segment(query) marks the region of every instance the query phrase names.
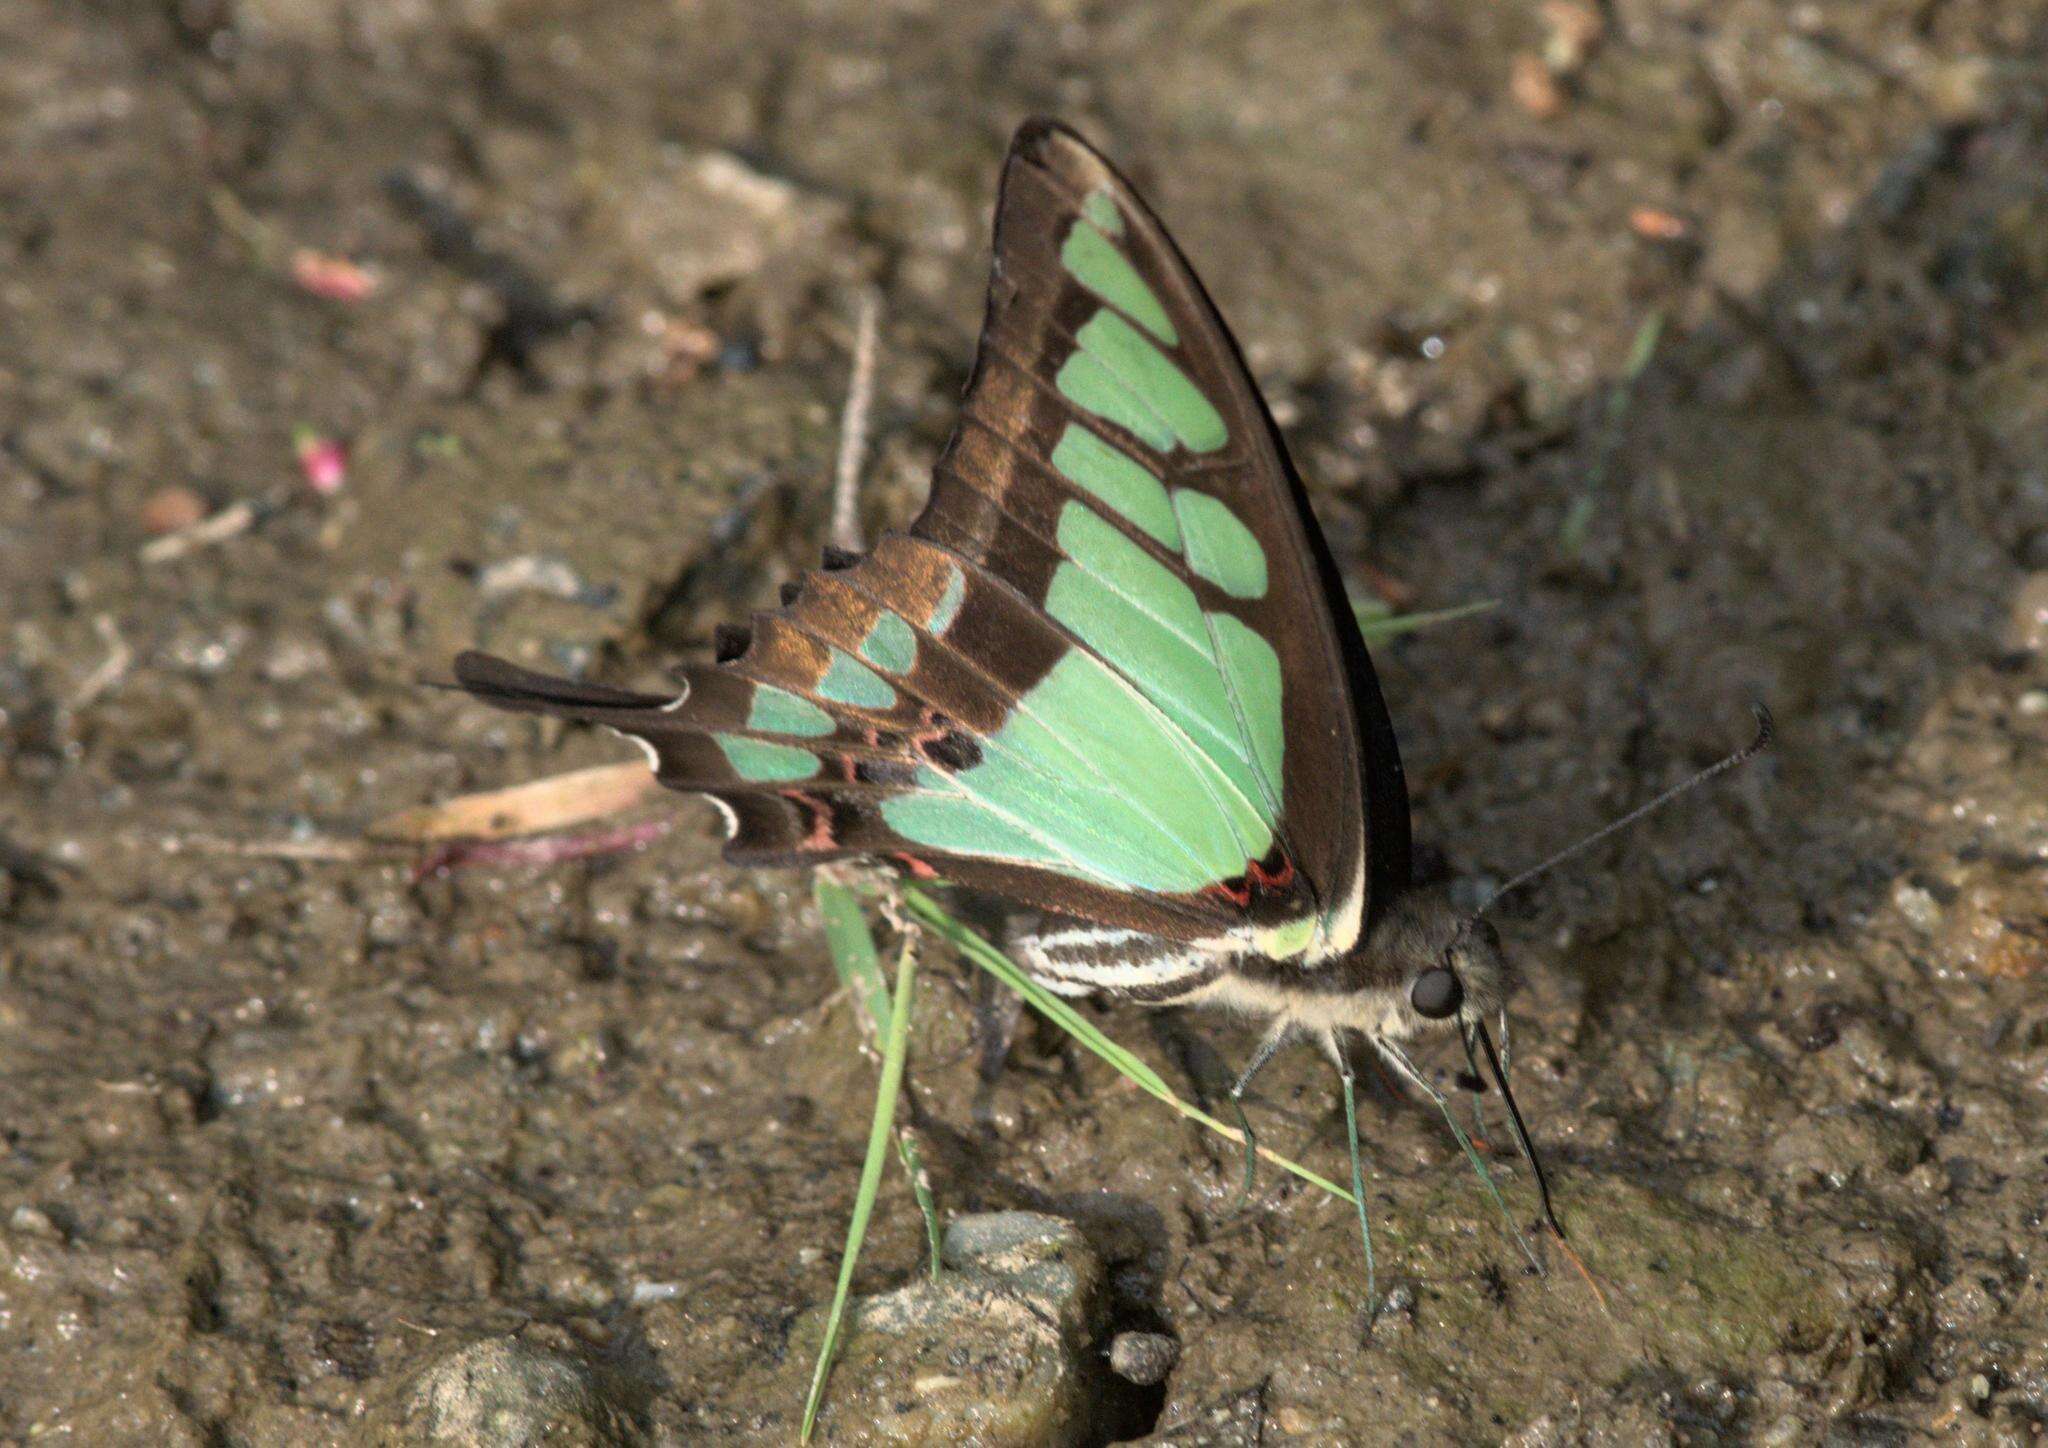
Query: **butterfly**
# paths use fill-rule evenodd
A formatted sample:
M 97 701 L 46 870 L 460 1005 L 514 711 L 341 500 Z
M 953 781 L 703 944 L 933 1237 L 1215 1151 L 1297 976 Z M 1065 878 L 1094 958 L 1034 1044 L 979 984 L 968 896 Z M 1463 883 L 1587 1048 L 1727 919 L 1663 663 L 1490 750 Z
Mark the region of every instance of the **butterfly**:
M 1065 125 L 1034 119 L 1017 131 L 1002 171 L 986 318 L 959 417 L 918 518 L 863 556 L 834 554 L 746 628 L 718 634 L 713 662 L 684 666 L 675 697 L 545 676 L 473 651 L 455 661 L 458 683 L 488 704 L 605 725 L 643 744 L 663 785 L 707 796 L 722 809 L 732 863 L 790 866 L 859 859 L 1004 897 L 1036 914 L 1011 945 L 1050 990 L 1151 1003 L 1220 1005 L 1271 1023 L 1234 1096 L 1287 1040 L 1309 1037 L 1349 1073 L 1342 1039 L 1355 1032 L 1433 1097 L 1399 1043 L 1451 1029 L 1486 1056 L 1542 1185 L 1486 1021 L 1503 1010 L 1511 975 L 1491 926 L 1412 879 L 1409 804 L 1395 734 L 1342 581 L 1278 431 L 1219 312 L 1157 216 L 1105 158 Z

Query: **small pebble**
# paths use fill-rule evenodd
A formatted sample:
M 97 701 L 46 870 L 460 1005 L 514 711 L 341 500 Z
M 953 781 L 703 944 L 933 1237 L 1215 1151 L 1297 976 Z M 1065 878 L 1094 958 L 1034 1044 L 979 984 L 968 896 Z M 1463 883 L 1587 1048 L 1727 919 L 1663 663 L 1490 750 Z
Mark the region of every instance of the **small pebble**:
M 308 486 L 321 495 L 331 495 L 345 484 L 347 472 L 347 450 L 342 442 L 301 427 L 295 431 L 293 443 L 295 455 Z
M 1509 92 L 1513 100 L 1527 113 L 1540 120 L 1552 119 L 1561 113 L 1565 106 L 1565 94 L 1557 78 L 1541 56 L 1524 52 L 1513 57 L 1509 79 Z
M 1649 241 L 1670 242 L 1686 239 L 1691 227 L 1684 217 L 1663 208 L 1649 205 L 1639 205 L 1630 210 L 1628 220 L 1630 229 L 1637 235 Z
M 1558 73 L 1572 73 L 1582 68 L 1603 35 L 1605 22 L 1600 9 L 1579 0 L 1546 0 L 1540 10 L 1546 31 L 1543 59 Z
M 59 1235 L 52 1221 L 47 1214 L 31 1206 L 23 1205 L 16 1208 L 10 1216 L 8 1225 L 14 1231 L 23 1235 L 44 1238 L 55 1238 Z
M 1921 930 L 1930 931 L 1938 927 L 1942 919 L 1942 910 L 1932 893 L 1923 887 L 1901 880 L 1895 886 L 1892 892 L 1892 903 L 1910 923 Z
M 1130 1331 L 1116 1335 L 1110 1344 L 1109 1360 L 1112 1371 L 1125 1380 L 1143 1386 L 1155 1385 L 1165 1380 L 1177 1363 L 1180 1350 L 1179 1344 L 1172 1336 L 1152 1332 Z
M 2048 572 L 2034 572 L 2023 577 L 2014 593 L 2006 630 L 2006 643 L 2014 650 L 2027 653 L 2038 653 L 2048 646 Z
M 483 1340 L 454 1349 L 397 1386 L 383 1430 L 373 1441 L 396 1448 L 481 1448 L 509 1444 L 546 1444 L 566 1448 L 622 1448 L 630 1439 L 630 1423 L 584 1362 L 557 1347 L 509 1336 Z
M 192 526 L 207 515 L 206 502 L 192 489 L 179 485 L 170 485 L 157 489 L 142 504 L 139 517 L 143 529 L 153 536 L 164 536 Z
M 1938 62 L 1928 67 L 1920 85 L 1939 120 L 1950 125 L 1982 121 L 1995 110 L 2000 93 L 1998 68 L 1990 58 L 1980 55 L 1966 55 Z

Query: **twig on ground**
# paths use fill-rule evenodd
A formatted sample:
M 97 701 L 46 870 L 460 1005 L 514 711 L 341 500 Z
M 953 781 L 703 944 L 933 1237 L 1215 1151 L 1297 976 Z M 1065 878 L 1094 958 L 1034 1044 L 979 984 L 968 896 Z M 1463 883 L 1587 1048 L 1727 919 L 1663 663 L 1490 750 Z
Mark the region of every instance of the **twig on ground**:
M 167 854 L 194 853 L 256 858 L 327 862 L 353 862 L 390 852 L 365 841 L 316 836 L 301 838 L 269 840 L 239 840 L 213 835 L 193 834 L 169 836 L 157 841 L 135 841 L 141 844 L 152 845 Z
M 852 372 L 841 420 L 839 453 L 836 466 L 829 538 L 833 546 L 850 552 L 863 551 L 863 537 L 857 509 L 858 484 L 867 446 L 874 377 L 880 304 L 877 293 L 866 289 L 859 294 Z
M 95 631 L 107 648 L 107 657 L 80 683 L 68 703 L 73 710 L 83 709 L 114 687 L 126 674 L 133 664 L 134 652 L 122 636 L 114 617 L 107 613 L 100 613 L 94 620 Z
M 373 840 L 409 843 L 428 843 L 459 840 L 484 841 L 545 832 L 618 813 L 647 798 L 658 788 L 655 777 L 644 761 L 636 760 L 558 774 L 504 789 L 470 794 L 396 812 L 371 823 L 364 833 Z
M 190 526 L 151 541 L 138 549 L 138 557 L 144 564 L 155 564 L 175 560 L 199 548 L 219 543 L 248 530 L 256 520 L 256 506 L 246 501 L 238 501 Z

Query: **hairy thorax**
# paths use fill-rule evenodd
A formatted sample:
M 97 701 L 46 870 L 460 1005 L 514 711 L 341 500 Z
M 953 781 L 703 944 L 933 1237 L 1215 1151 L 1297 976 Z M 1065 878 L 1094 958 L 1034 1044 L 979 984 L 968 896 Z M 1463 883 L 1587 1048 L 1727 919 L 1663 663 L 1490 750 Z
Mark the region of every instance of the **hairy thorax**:
M 1400 896 L 1356 950 L 1338 960 L 1291 970 L 1285 966 L 1227 971 L 1183 999 L 1185 1003 L 1216 1006 L 1265 1021 L 1287 1021 L 1308 1035 L 1350 1030 L 1389 1040 L 1407 1040 L 1433 1027 L 1455 1026 L 1458 1019 L 1483 1018 L 1500 1010 L 1510 989 L 1510 972 L 1492 927 L 1457 911 L 1441 889 L 1417 889 Z M 1412 1004 L 1413 983 L 1426 971 L 1448 969 L 1458 978 L 1463 1000 L 1454 1017 L 1427 1019 Z

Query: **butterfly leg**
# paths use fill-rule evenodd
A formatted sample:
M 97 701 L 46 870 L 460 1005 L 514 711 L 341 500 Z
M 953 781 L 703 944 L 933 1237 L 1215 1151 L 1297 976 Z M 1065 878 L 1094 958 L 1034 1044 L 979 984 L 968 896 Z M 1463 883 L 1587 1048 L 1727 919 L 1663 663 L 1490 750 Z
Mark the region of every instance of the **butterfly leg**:
M 983 973 L 976 977 L 971 991 L 972 1032 L 978 1077 L 983 1084 L 993 1084 L 1001 1077 L 1017 1035 L 1023 1009 L 1023 999 Z
M 1368 1332 L 1379 1311 L 1379 1300 L 1376 1288 L 1376 1267 L 1357 1135 L 1355 1078 L 1349 1059 L 1334 1031 L 1325 1031 L 1321 1042 L 1338 1067 L 1341 1080 L 1350 1171 L 1350 1184 L 1357 1212 L 1368 1273 L 1367 1316 Z
M 1475 1173 L 1494 1200 L 1513 1238 L 1533 1267 L 1541 1275 L 1543 1269 L 1469 1138 L 1458 1124 L 1447 1100 L 1426 1078 L 1396 1043 L 1380 1036 L 1370 1036 L 1369 1040 L 1381 1056 L 1411 1084 L 1435 1104 Z M 1548 1213 L 1547 1188 L 1543 1195 Z
M 972 1052 L 976 1063 L 976 1082 L 969 1113 L 978 1130 L 992 1139 L 997 1130 L 996 1094 L 1018 1034 L 1023 1012 L 1023 1000 L 986 973 L 977 971 L 969 989 Z
M 1284 1018 L 1275 1022 L 1261 1042 L 1250 1061 L 1231 1088 L 1229 1095 L 1242 1134 L 1245 1154 L 1244 1172 L 1239 1195 L 1241 1200 L 1248 1199 L 1254 1182 L 1256 1161 L 1256 1137 L 1242 1103 L 1254 1079 L 1273 1058 L 1291 1036 L 1292 1024 Z

